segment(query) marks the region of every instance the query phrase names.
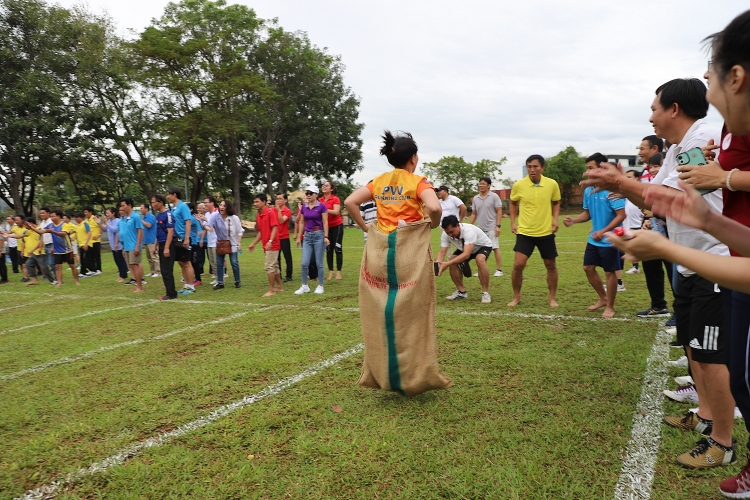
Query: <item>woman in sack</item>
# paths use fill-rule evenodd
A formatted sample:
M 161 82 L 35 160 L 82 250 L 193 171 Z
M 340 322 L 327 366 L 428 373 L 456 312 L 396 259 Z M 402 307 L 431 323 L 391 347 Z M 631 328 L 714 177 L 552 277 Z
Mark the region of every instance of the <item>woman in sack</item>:
M 238 260 L 238 254 L 240 242 L 244 230 L 242 227 L 240 219 L 235 214 L 232 203 L 227 200 L 223 200 L 219 206 L 219 216 L 213 215 L 206 224 L 210 224 L 216 234 L 217 240 L 217 267 L 216 271 L 217 275 L 217 282 L 212 289 L 219 290 L 224 288 L 224 282 L 225 260 L 228 254 L 235 281 L 235 288 L 241 288 L 240 272 Z
M 308 283 L 308 270 L 310 266 L 311 256 L 314 256 L 314 261 L 318 269 L 318 285 L 313 293 L 320 294 L 324 293 L 324 274 L 323 259 L 326 248 L 329 244 L 328 208 L 318 200 L 319 191 L 316 186 L 309 186 L 305 192 L 305 202 L 301 207 L 300 213 L 302 217 L 301 224 L 303 225 L 304 239 L 299 232 L 296 243 L 298 247 L 302 244 L 302 265 L 301 276 L 302 286 L 294 293 L 298 295 L 311 292 Z
M 435 285 L 429 229 L 438 227 L 442 212 L 435 190 L 427 179 L 414 173 L 418 163 L 417 145 L 409 133 L 394 137 L 389 131 L 385 131 L 381 153 L 395 169 L 373 179 L 365 186 L 354 191 L 344 202 L 349 214 L 368 236 L 360 272 L 359 294 L 360 312 L 365 348 L 364 364 L 358 385 L 395 391 L 411 396 L 427 391 L 451 387 L 453 383 L 438 370 L 437 359 Z M 359 211 L 359 205 L 371 200 L 376 203 L 377 221 L 367 226 Z M 427 211 L 429 222 L 425 221 L 423 206 Z

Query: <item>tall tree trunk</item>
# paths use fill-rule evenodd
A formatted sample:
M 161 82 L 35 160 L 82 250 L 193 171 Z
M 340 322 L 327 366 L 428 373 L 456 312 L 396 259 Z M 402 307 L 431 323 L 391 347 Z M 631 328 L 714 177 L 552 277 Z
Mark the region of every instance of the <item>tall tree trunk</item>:
M 233 185 L 232 189 L 235 202 L 235 209 L 238 214 L 241 214 L 240 174 L 240 166 L 237 157 L 237 141 L 235 137 L 228 137 L 227 139 L 229 147 L 228 148 L 230 164 L 232 169 Z

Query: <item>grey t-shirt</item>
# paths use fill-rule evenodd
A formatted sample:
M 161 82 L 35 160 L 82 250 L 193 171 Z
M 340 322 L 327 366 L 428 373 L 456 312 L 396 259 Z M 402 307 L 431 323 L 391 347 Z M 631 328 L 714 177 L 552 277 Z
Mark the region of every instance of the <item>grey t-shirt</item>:
M 494 229 L 499 222 L 497 220 L 497 209 L 502 207 L 502 202 L 497 194 L 489 191 L 486 197 L 482 199 L 480 193 L 473 197 L 472 204 L 472 211 L 476 214 L 475 225 L 485 232 L 494 231 Z

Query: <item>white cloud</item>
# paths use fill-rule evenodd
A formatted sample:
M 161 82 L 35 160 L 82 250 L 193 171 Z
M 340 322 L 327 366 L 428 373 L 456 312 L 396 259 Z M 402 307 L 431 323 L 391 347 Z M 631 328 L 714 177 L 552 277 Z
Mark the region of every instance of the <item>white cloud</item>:
M 346 66 L 345 81 L 362 100 L 360 119 L 366 124 L 363 149 L 365 170 L 354 178 L 361 183 L 390 168 L 377 153 L 383 128 L 411 131 L 419 145 L 422 161 L 434 161 L 445 155 L 463 156 L 470 161 L 508 156 L 505 174 L 520 178 L 522 161 L 531 153 L 552 155 L 570 144 L 583 153 L 596 152 L 632 154 L 642 137 L 652 132 L 648 119 L 655 88 L 669 79 L 688 76 L 702 77 L 707 57 L 700 44 L 704 37 L 723 28 L 734 17 L 749 7 L 745 0 L 717 0 L 709 3 L 690 0 L 604 2 L 576 0 L 561 2 L 531 0 L 522 2 L 420 0 L 416 1 L 383 0 L 379 1 L 241 0 L 265 19 L 276 17 L 285 29 L 307 31 L 314 44 L 341 55 Z M 166 0 L 88 0 L 89 8 L 95 12 L 107 10 L 124 32 L 126 28 L 143 29 L 153 17 L 160 17 Z M 720 117 L 713 110 L 708 118 L 720 125 Z M 69 6 L 77 2 L 62 0 L 61 5 Z

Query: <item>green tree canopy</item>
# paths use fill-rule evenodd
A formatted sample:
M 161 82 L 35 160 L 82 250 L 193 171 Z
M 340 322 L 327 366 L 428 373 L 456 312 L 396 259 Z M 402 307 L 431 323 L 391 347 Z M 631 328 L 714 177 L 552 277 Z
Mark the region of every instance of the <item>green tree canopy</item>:
M 446 156 L 433 163 L 425 162 L 422 169 L 427 177 L 434 186 L 444 185 L 450 188 L 452 194 L 458 197 L 465 203 L 477 192 L 477 185 L 479 178 L 487 176 L 495 182 L 502 174 L 501 166 L 508 160 L 504 157 L 498 161 L 483 159 L 475 163 L 468 162 L 462 157 Z

